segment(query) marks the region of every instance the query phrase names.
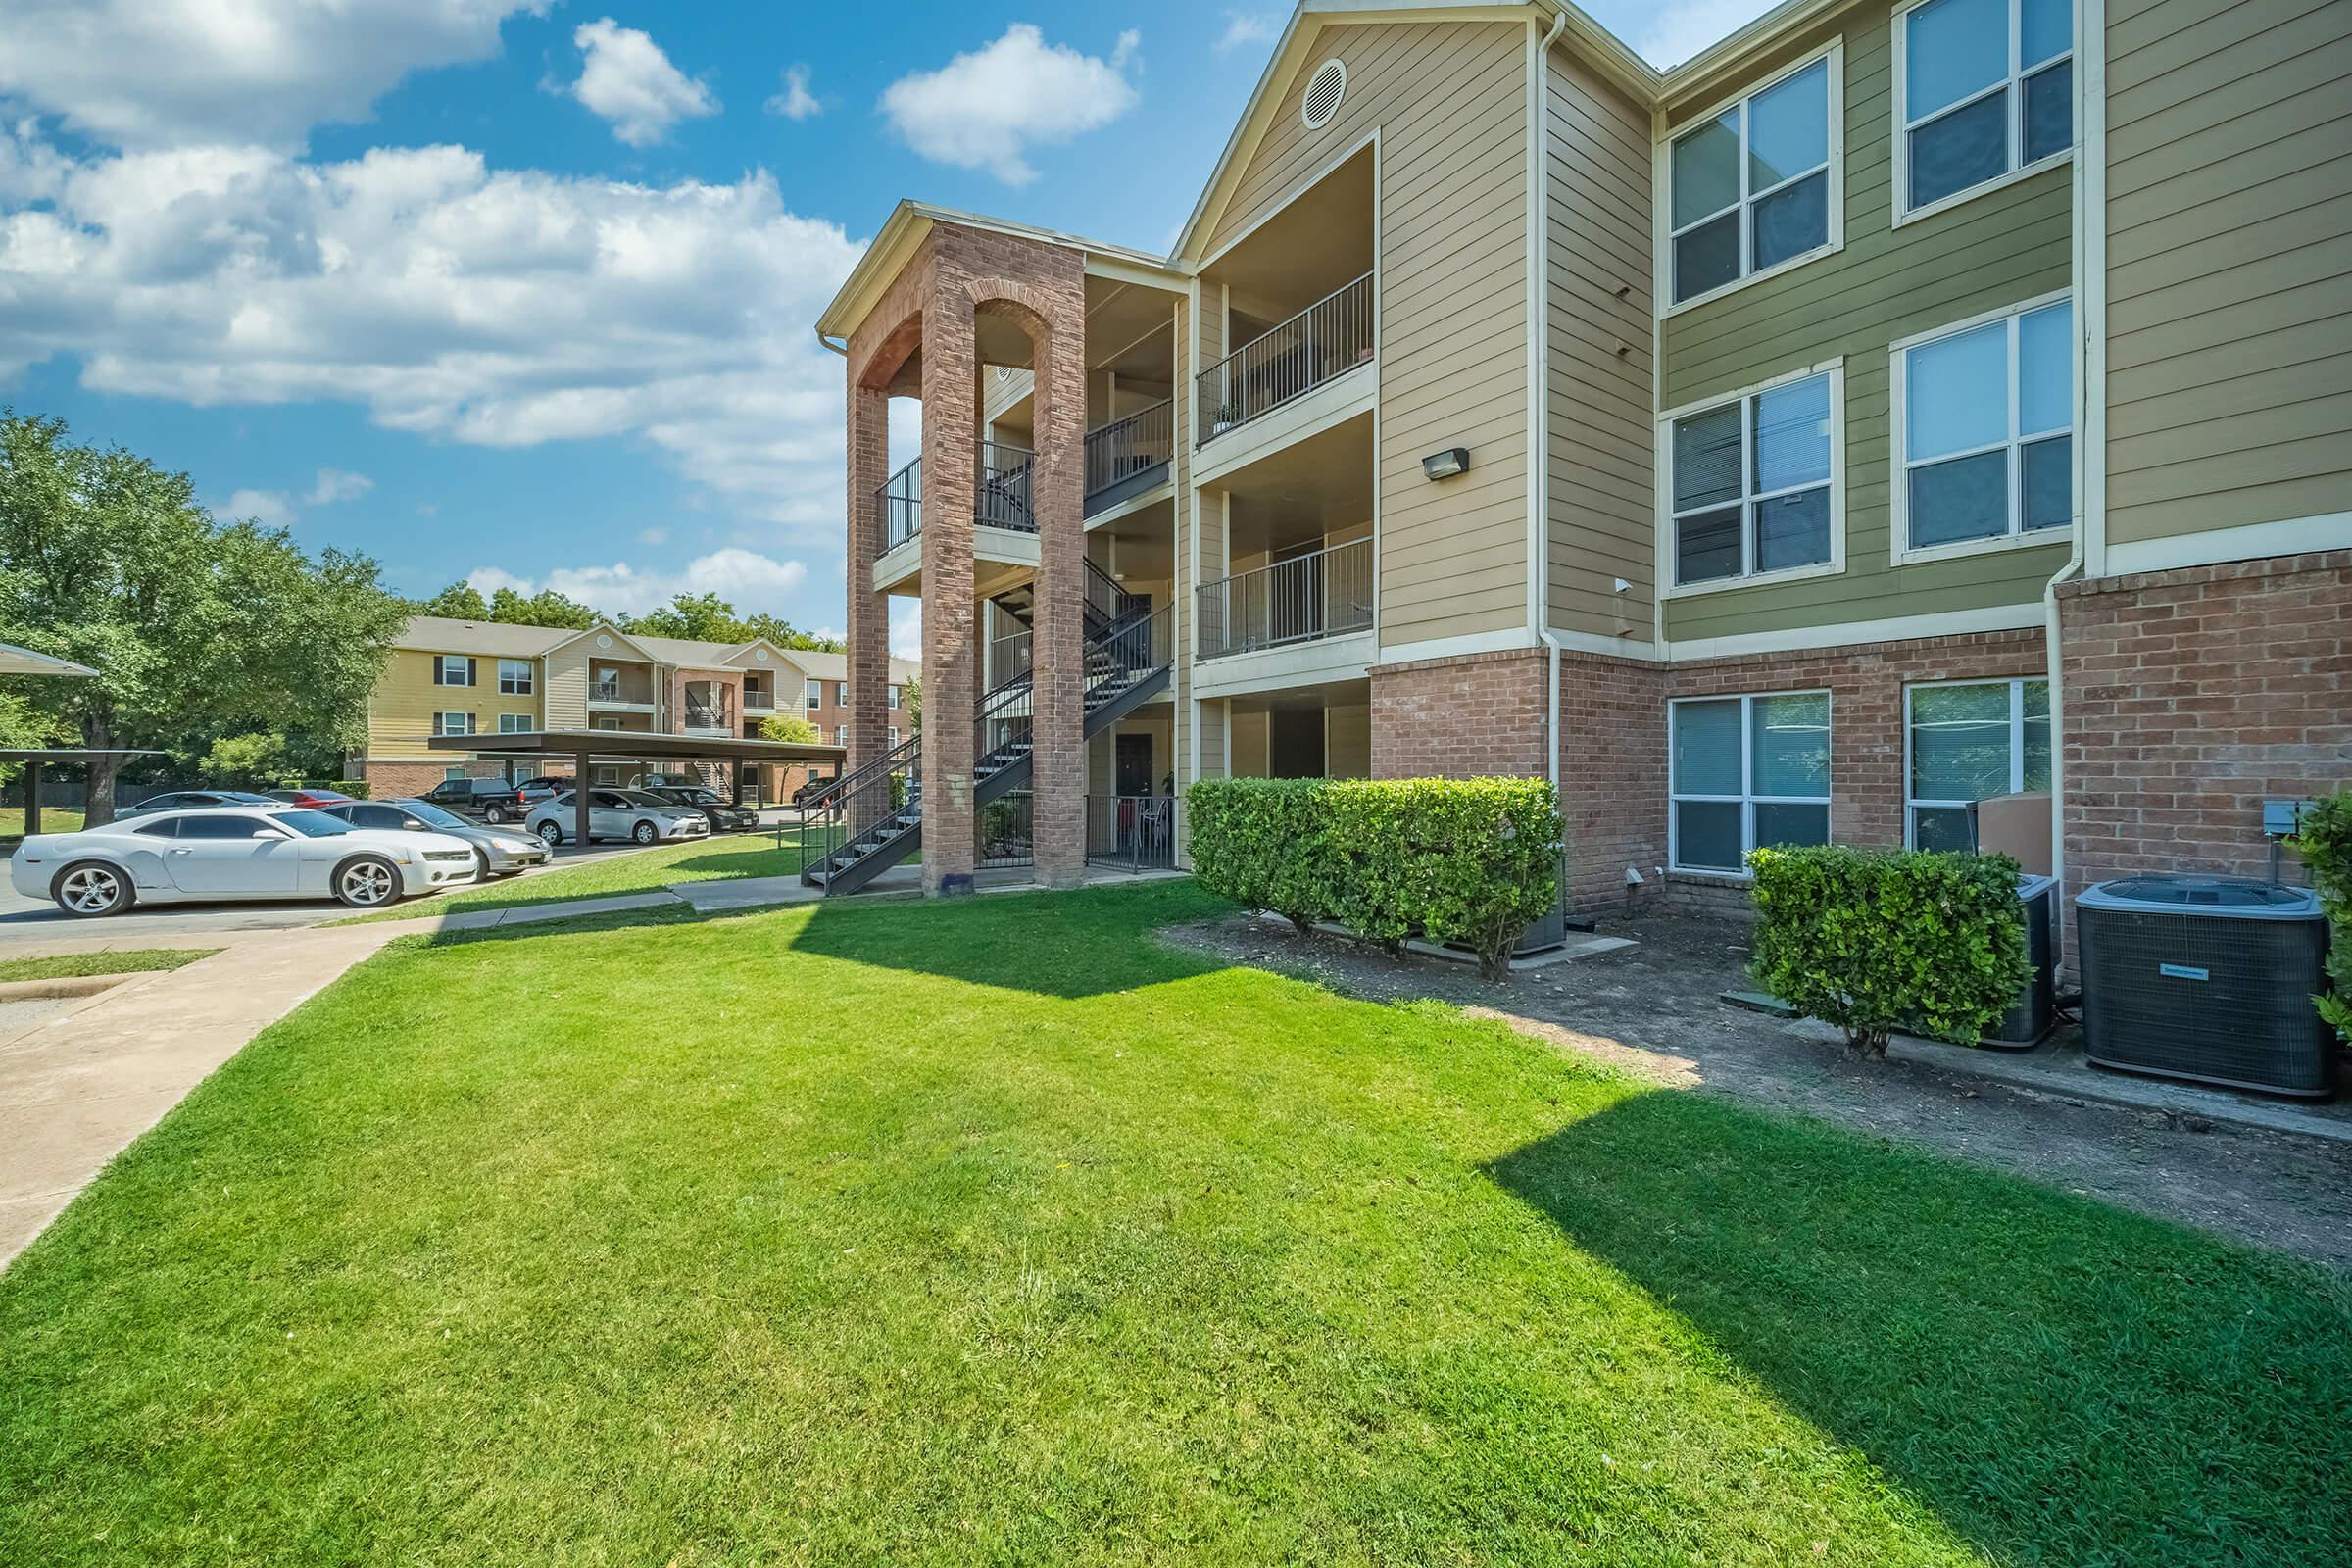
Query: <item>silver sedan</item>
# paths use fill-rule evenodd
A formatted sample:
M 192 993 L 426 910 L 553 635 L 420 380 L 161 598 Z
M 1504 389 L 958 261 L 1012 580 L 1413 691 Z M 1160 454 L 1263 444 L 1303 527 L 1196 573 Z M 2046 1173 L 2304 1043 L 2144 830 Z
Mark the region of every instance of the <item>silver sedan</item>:
M 482 878 L 511 875 L 548 863 L 551 850 L 536 837 L 525 832 L 476 824 L 421 799 L 398 798 L 380 801 L 353 801 L 322 808 L 358 828 L 402 832 L 428 832 L 462 840 L 473 848 Z

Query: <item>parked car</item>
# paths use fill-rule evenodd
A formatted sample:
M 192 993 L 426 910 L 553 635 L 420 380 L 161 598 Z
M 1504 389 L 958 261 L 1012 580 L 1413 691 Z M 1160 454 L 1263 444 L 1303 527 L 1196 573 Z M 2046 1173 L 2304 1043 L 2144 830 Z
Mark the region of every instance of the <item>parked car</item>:
M 829 775 L 819 778 L 811 778 L 795 792 L 790 803 L 794 808 L 804 810 L 838 782 L 838 775 Z
M 268 799 L 308 808 L 318 809 L 354 801 L 354 797 L 328 789 L 304 789 L 298 788 L 263 792 Z
M 270 806 L 278 804 L 266 795 L 249 792 L 222 790 L 184 790 L 164 793 L 148 798 L 117 815 L 124 816 L 196 807 L 238 806 Z
M 572 788 L 574 780 L 569 776 L 543 775 L 526 780 L 515 786 L 517 797 L 525 810 Z
M 419 799 L 451 811 L 476 813 L 493 825 L 520 819 L 527 810 L 516 788 L 501 779 L 459 778 L 445 780 L 424 793 Z
M 421 799 L 398 798 L 380 802 L 351 801 L 325 808 L 326 812 L 363 829 L 402 832 L 433 832 L 462 840 L 473 847 L 481 879 L 513 875 L 548 862 L 552 851 L 537 838 L 523 831 L 477 825 Z
M 12 884 L 24 896 L 52 899 L 71 917 L 94 917 L 119 913 L 138 903 L 168 904 L 221 900 L 332 898 L 354 908 L 376 908 L 443 886 L 473 881 L 478 865 L 472 845 L 441 833 L 363 830 L 331 814 L 265 803 L 145 812 L 97 829 L 26 837 L 11 859 Z
M 670 805 L 701 811 L 707 818 L 712 832 L 757 830 L 759 824 L 758 811 L 736 805 L 717 791 L 707 786 L 667 785 L 629 793 L 650 797 Z
M 711 831 L 704 813 L 649 798 L 633 798 L 629 792 L 610 788 L 590 791 L 590 836 L 593 841 L 628 839 L 642 845 L 705 837 Z M 576 830 L 575 795 L 568 791 L 530 808 L 524 825 L 550 847 L 570 842 Z

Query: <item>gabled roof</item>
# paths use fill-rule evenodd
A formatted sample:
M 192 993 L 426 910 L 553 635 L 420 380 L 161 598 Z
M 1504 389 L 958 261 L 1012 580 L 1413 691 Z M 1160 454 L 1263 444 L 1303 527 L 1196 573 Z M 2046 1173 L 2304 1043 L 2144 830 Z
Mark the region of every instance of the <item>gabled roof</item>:
M 414 651 L 467 654 L 514 658 L 538 658 L 581 634 L 566 628 L 552 628 L 426 615 L 413 616 L 394 641 L 393 647 Z
M 1170 268 L 1166 260 L 1144 251 L 997 218 L 968 213 L 924 202 L 901 200 L 817 320 L 819 334 L 847 338 L 895 280 L 932 226 L 939 223 L 1020 236 L 1043 244 L 1082 252 L 1092 270 L 1171 286 L 1180 284 L 1183 276 Z

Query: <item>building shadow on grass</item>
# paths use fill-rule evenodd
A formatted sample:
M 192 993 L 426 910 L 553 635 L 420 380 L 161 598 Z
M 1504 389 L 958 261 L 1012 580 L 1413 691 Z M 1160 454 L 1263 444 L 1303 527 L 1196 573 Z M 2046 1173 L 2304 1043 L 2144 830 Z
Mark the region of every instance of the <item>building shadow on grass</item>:
M 947 902 L 882 898 L 698 910 L 682 903 L 472 928 L 449 928 L 400 939 L 403 944 L 436 948 L 566 937 L 635 928 L 700 926 L 726 920 L 772 918 L 778 949 L 874 967 L 1073 1000 L 1180 980 L 1218 971 L 1226 965 L 1152 939 L 1154 928 L 1230 911 L 1230 906 L 1183 880 L 1048 893 L 999 894 Z
M 1187 880 L 1045 893 L 998 894 L 953 901 L 824 902 L 790 939 L 794 951 L 930 976 L 1066 999 L 1086 998 L 1208 974 L 1225 965 L 1152 939 L 1154 928 L 1231 909 Z
M 1789 1407 L 1868 1455 L 1890 1479 L 2000 1561 L 2054 1564 L 2340 1564 L 2352 1560 L 2352 1494 L 2341 1481 L 2340 1448 L 2352 1425 L 2352 1292 L 2342 1278 L 2015 1179 L 1683 1091 L 1636 1095 L 1490 1165 L 1491 1177 L 1701 1331 Z

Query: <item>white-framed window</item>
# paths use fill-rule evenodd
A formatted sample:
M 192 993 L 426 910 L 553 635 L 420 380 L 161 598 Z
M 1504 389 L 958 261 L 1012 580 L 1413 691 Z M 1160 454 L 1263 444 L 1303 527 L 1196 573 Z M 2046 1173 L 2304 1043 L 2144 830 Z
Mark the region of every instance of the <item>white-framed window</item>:
M 509 712 L 498 714 L 498 729 L 501 734 L 527 733 L 534 729 L 534 715 Z
M 434 734 L 446 736 L 453 735 L 471 735 L 476 733 L 476 720 L 472 711 L 437 711 L 434 717 Z
M 469 656 L 434 655 L 433 660 L 434 684 L 441 686 L 469 687 L 475 685 L 475 660 Z
M 2075 362 L 2071 302 L 2062 296 L 1898 343 L 1893 350 L 1891 414 L 1898 432 L 1891 503 L 1895 559 L 1959 554 L 2049 537 L 2070 527 L 2074 510 L 2072 432 Z
M 462 765 L 451 765 L 444 768 L 444 781 L 464 780 L 468 776 L 466 768 Z
M 806 682 L 806 708 L 810 710 L 816 710 L 822 707 L 823 691 L 823 684 L 820 680 L 810 679 Z
M 901 742 L 901 732 L 898 726 L 890 726 L 888 730 L 888 744 L 895 749 Z
M 845 748 L 848 744 L 849 728 L 845 725 L 837 727 L 835 745 Z
M 1745 874 L 1745 853 L 1757 847 L 1829 843 L 1831 707 L 1827 690 L 1675 700 L 1670 706 L 1670 863 L 1677 869 Z
M 1906 688 L 1906 844 L 1922 850 L 1973 850 L 1970 808 L 1977 800 L 2051 787 L 2051 727 L 2048 681 L 2038 677 L 1915 685 Z
M 887 687 L 887 705 L 890 710 L 898 710 L 901 706 L 902 686 L 894 682 Z
M 1833 366 L 1690 410 L 1670 412 L 1662 421 L 1662 457 L 1668 467 L 1666 546 L 1672 588 L 1735 584 L 1745 579 L 1838 568 L 1842 564 L 1841 492 L 1842 370 Z
M 1938 208 L 2071 152 L 2075 137 L 2072 116 L 2073 0 L 1924 0 L 1895 14 L 1895 175 L 1897 220 Z
M 1667 299 L 1677 308 L 1832 248 L 1839 242 L 1840 51 L 1834 45 L 1683 131 L 1667 144 L 1664 172 L 1669 189 L 1664 260 Z
M 836 682 L 836 699 L 837 705 L 846 708 L 850 703 L 849 687 L 847 681 Z
M 531 695 L 535 686 L 534 665 L 528 660 L 500 659 L 499 663 L 499 691 L 504 695 Z

